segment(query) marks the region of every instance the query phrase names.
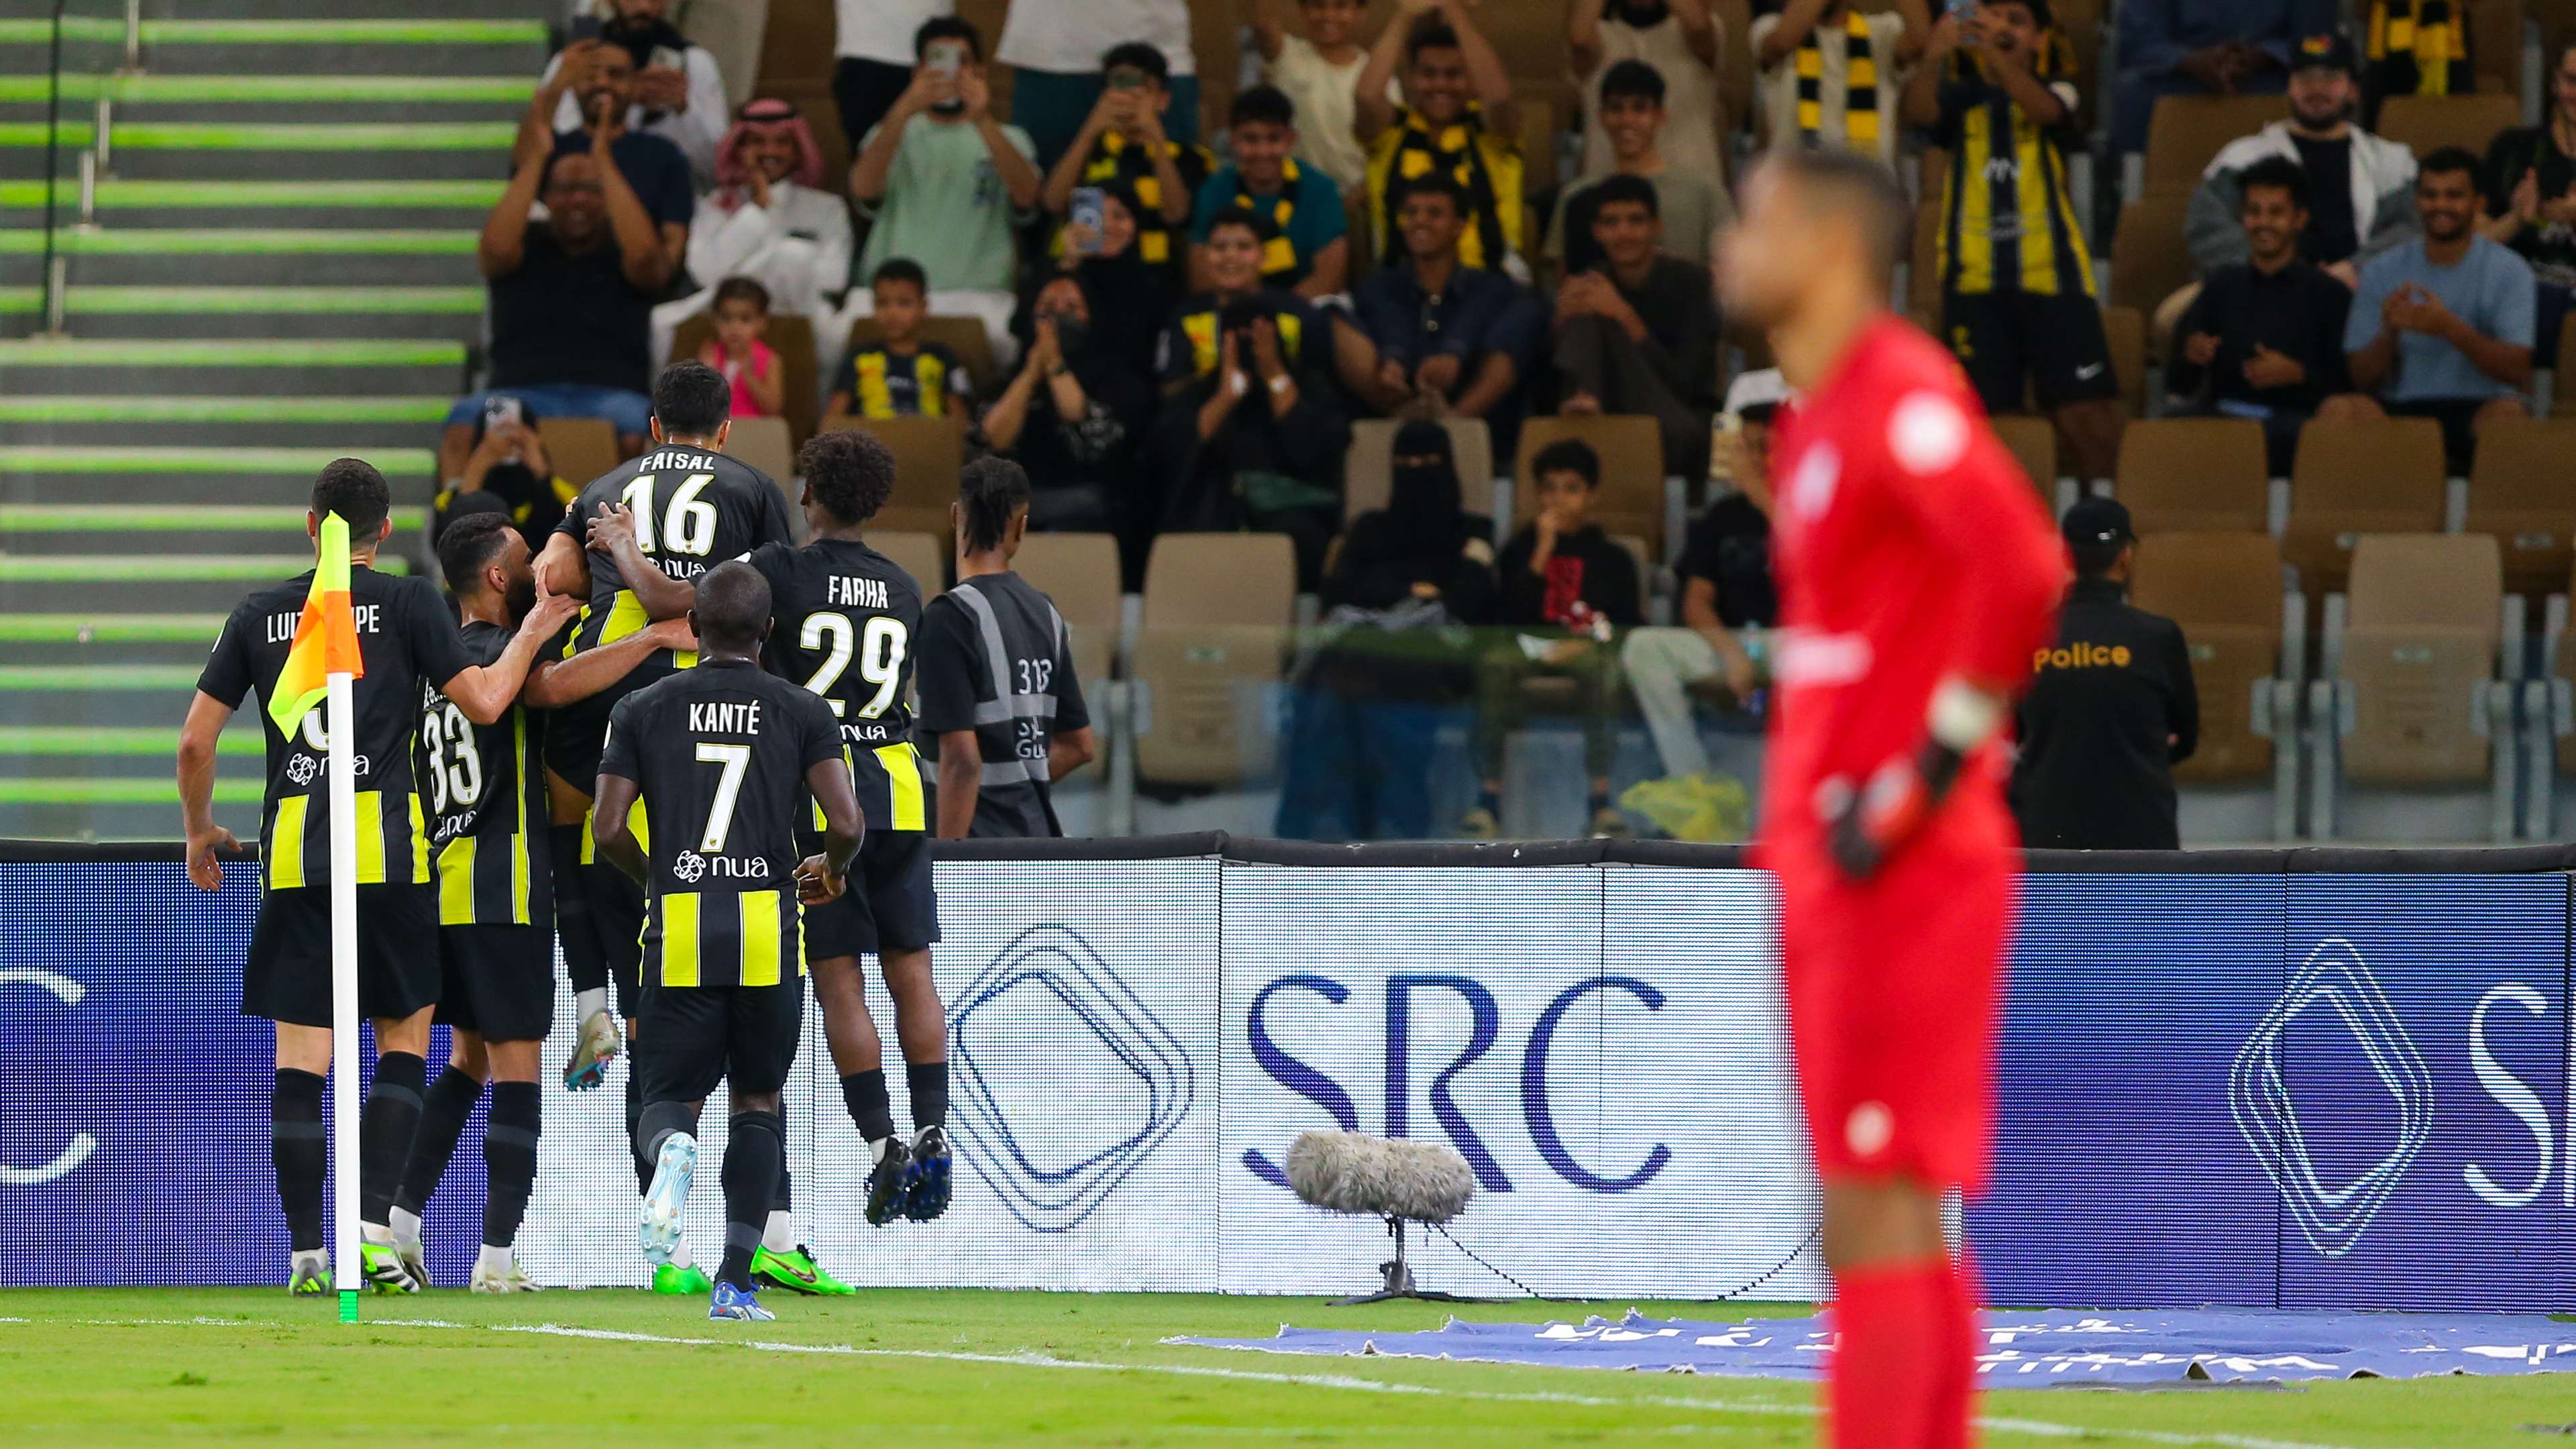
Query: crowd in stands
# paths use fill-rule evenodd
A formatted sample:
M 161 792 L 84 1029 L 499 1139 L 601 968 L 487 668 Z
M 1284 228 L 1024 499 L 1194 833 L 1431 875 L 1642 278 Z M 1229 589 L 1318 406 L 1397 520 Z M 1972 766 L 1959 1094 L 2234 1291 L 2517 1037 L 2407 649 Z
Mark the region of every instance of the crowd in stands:
M 630 454 L 646 446 L 649 376 L 682 347 L 734 379 L 736 412 L 837 428 L 917 415 L 951 422 L 967 458 L 989 449 L 1027 467 L 1035 530 L 1114 534 L 1131 591 L 1159 534 L 1243 530 L 1283 534 L 1336 636 L 1297 660 L 1282 831 L 1363 836 L 1498 830 L 1504 741 L 1532 698 L 1567 697 L 1582 723 L 1593 828 L 1627 829 L 1610 780 L 1614 726 L 1634 701 L 1667 774 L 1629 802 L 1669 831 L 1713 830 L 1732 785 L 1710 771 L 1694 710 L 1757 708 L 1764 676 L 1757 634 L 1772 622 L 1764 437 L 1785 393 L 1758 337 L 1729 332 L 1711 284 L 1744 170 L 1766 150 L 1835 146 L 1878 158 L 1922 198 L 1911 309 L 1953 349 L 1990 412 L 2045 415 L 2073 478 L 2111 479 L 2142 379 L 2106 329 L 2100 260 L 2124 161 L 2147 149 L 2162 97 L 2281 95 L 2276 119 L 2214 150 L 2176 233 L 2151 243 L 2192 263 L 2147 333 L 2162 373 L 2151 411 L 2260 419 L 2282 477 L 2311 418 L 2433 417 L 2461 473 L 2482 430 L 2524 413 L 2576 285 L 2576 47 L 2551 58 L 2544 124 L 2422 153 L 2368 128 L 2386 98 L 2464 95 L 2483 84 L 2463 4 L 2421 1 L 2116 0 L 2112 70 L 2098 67 L 2104 5 L 2071 26 L 2044 0 L 1755 0 L 1743 35 L 1707 0 L 1507 0 L 1562 12 L 1550 85 L 1496 48 L 1501 0 L 1240 0 L 1242 76 L 1204 77 L 1186 0 L 1015 0 L 991 36 L 949 0 L 841 0 L 829 117 L 751 87 L 672 25 L 672 0 L 599 0 L 545 69 L 479 252 L 491 293 L 488 391 L 458 401 L 440 446 L 446 492 L 511 489 L 513 509 L 562 506 L 532 419 L 603 418 Z M 1692 514 L 1665 557 L 1636 552 L 1595 517 L 1633 462 L 1582 431 L 1586 419 L 1650 419 L 1664 475 L 1682 480 Z M 1439 710 L 1472 705 L 1479 798 L 1463 822 L 1431 820 L 1422 776 Z M 1498 472 L 1522 475 L 1515 518 L 1488 518 L 1488 478 L 1460 476 L 1454 424 L 1482 428 Z M 1384 477 L 1345 477 L 1357 423 L 1401 422 Z M 847 172 L 828 175 L 821 127 L 846 138 Z M 1499 628 L 1502 645 L 1455 643 L 1470 628 Z

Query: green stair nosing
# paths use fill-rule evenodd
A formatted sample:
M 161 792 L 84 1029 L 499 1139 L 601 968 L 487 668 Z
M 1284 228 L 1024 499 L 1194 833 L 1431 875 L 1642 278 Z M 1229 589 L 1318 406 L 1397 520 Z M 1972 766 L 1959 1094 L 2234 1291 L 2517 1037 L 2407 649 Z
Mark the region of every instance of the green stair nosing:
M 310 476 L 345 454 L 331 449 L 234 447 L 167 447 L 40 445 L 0 447 L 0 473 L 111 473 L 230 474 L 278 473 Z M 426 449 L 382 448 L 358 450 L 382 471 L 424 473 L 436 468 L 435 453 Z
M 95 129 L 90 122 L 65 120 L 50 129 L 45 122 L 0 122 L 0 147 L 19 148 L 46 146 L 50 135 L 54 144 L 63 147 L 88 147 L 94 143 Z
M 222 628 L 225 616 L 212 614 L 75 614 L 0 612 L 0 641 L 19 643 L 98 644 L 149 643 L 197 643 L 210 646 Z
M 276 582 L 303 571 L 288 558 L 253 555 L 0 555 L 0 582 L 145 582 L 162 583 Z M 409 573 L 408 561 L 395 554 L 379 557 L 376 570 L 388 574 Z
M 179 209 L 193 207 L 275 207 L 296 209 L 442 207 L 486 209 L 496 202 L 507 187 L 504 181 L 295 181 L 110 179 L 99 181 L 93 192 L 94 205 L 102 211 L 151 207 Z M 0 207 L 42 208 L 47 187 L 40 181 L 0 181 Z M 53 189 L 58 203 L 76 203 L 80 192 L 77 178 L 58 178 Z
M 467 350 L 462 342 L 418 339 L 207 339 L 203 340 L 39 339 L 0 340 L 0 370 L 12 366 L 463 366 Z
M 263 255 L 347 254 L 462 255 L 476 252 L 480 234 L 470 229 L 202 228 L 56 229 L 53 248 L 58 255 L 93 256 Z M 0 228 L 0 255 L 33 255 L 46 251 L 46 232 L 40 228 Z
M 74 423 L 88 422 L 145 423 L 171 422 L 268 424 L 353 423 L 429 423 L 443 420 L 454 399 L 446 396 L 302 397 L 151 395 L 144 396 L 0 394 L 0 421 Z
M 297 19 L 204 19 L 196 20 L 144 20 L 139 32 L 144 45 L 213 44 L 433 44 L 438 45 L 543 43 L 549 39 L 546 24 L 537 20 Z M 117 26 L 113 37 L 122 40 L 124 28 Z
M 92 805 L 178 803 L 175 779 L 83 778 L 0 778 L 0 804 L 88 804 Z M 218 804 L 250 804 L 262 801 L 264 784 L 259 779 L 219 778 L 212 783 L 211 799 Z
M 127 73 L 114 75 L 65 75 L 60 93 L 65 102 L 93 103 L 102 98 L 125 104 L 309 102 L 438 103 L 527 103 L 539 84 L 534 77 L 405 75 L 216 75 Z M 0 102 L 46 103 L 54 88 L 44 75 L 0 76 Z
M 180 732 L 176 729 L 142 727 L 72 726 L 0 727 L 0 758 L 121 757 L 175 757 Z M 217 740 L 217 755 L 232 757 L 261 756 L 266 745 L 261 732 L 241 728 L 224 732 Z
M 0 533 L 105 532 L 287 532 L 301 530 L 308 510 L 294 505 L 150 504 L 112 505 L 35 503 L 31 504 L 0 504 Z M 397 510 L 392 520 L 396 533 L 419 530 L 422 521 L 413 510 Z M 398 457 L 410 461 L 414 455 L 404 450 L 367 450 L 377 458 Z M 421 450 L 416 457 L 434 465 L 435 455 Z
M 91 690 L 96 691 L 185 691 L 193 688 L 202 671 L 198 665 L 134 664 L 81 664 L 77 665 L 0 665 L 0 691 L 23 692 Z
M 85 41 L 122 44 L 126 31 L 123 21 L 103 17 L 64 15 L 61 21 L 63 38 L 66 42 Z M 53 21 L 49 18 L 13 18 L 0 21 L 0 44 L 49 44 L 53 36 Z
M 322 287 L 266 286 L 165 286 L 152 285 L 74 286 L 66 290 L 66 312 L 71 315 L 234 315 L 268 313 L 294 315 L 480 315 L 487 303 L 487 291 L 479 286 L 378 286 Z
M 117 123 L 112 127 L 111 145 L 118 150 L 392 151 L 483 150 L 505 153 L 516 139 L 516 125 L 508 122 L 400 123 Z M 41 147 L 47 144 L 48 128 L 44 122 L 0 122 L 0 147 Z M 89 122 L 64 122 L 54 134 L 56 145 L 85 147 L 93 143 L 95 133 Z

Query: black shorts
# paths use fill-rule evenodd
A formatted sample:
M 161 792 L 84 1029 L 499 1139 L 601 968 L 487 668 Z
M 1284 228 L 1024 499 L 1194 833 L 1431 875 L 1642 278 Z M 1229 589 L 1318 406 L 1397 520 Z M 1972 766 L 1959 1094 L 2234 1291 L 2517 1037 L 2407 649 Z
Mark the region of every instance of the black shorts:
M 2022 411 L 2026 393 L 2048 412 L 2076 402 L 2114 400 L 2120 396 L 2120 381 L 2112 367 L 2098 303 L 2087 295 L 2050 295 L 2016 292 L 1945 295 L 1942 338 L 1957 356 L 1990 415 Z
M 924 949 L 940 940 L 928 832 L 873 830 L 867 834 L 840 897 L 823 906 L 804 909 L 806 954 L 809 961 Z
M 301 888 L 267 891 L 262 897 L 243 977 L 241 1014 L 289 1024 L 326 1028 L 333 1026 L 330 889 L 317 884 Z M 402 1019 L 438 1002 L 441 978 L 435 886 L 427 884 L 364 885 L 357 889 L 358 1003 L 362 1019 Z
M 2443 398 L 2385 402 L 2384 410 L 2389 416 L 2430 418 L 2438 423 L 2442 431 L 2447 471 L 2454 476 L 2465 476 L 2472 470 L 2475 448 L 2475 416 L 2493 399 L 2471 398 Z
M 765 1093 L 780 1091 L 792 1067 L 801 1039 L 806 983 L 801 973 L 772 986 L 658 987 L 647 994 L 637 1036 L 637 1063 L 646 1102 L 701 1101 L 727 1078 L 738 1092 Z
M 608 711 L 585 700 L 549 714 L 543 742 L 544 762 L 547 768 L 588 798 L 596 789 L 599 763 L 604 752 Z
M 555 995 L 553 933 L 543 927 L 516 925 L 448 925 L 438 930 L 444 980 L 434 1022 L 477 1033 L 488 1041 L 541 1041 L 551 1032 Z

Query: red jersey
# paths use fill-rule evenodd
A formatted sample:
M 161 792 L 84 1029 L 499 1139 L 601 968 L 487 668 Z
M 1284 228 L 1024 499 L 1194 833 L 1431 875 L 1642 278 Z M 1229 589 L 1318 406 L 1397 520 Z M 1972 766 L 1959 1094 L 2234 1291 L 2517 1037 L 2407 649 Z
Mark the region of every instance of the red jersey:
M 1763 856 L 1776 870 L 1827 869 L 1814 799 L 1820 783 L 1839 778 L 1858 790 L 1889 759 L 1911 759 L 1924 743 L 1929 700 L 1942 679 L 1961 675 L 1988 687 L 2019 685 L 2045 641 L 2069 572 L 2065 552 L 2034 485 L 1992 432 L 1957 361 L 1917 329 L 1890 315 L 1861 333 L 1821 385 L 1783 412 L 1774 437 L 1775 548 L 1783 627 L 1773 664 L 1777 687 L 1764 794 Z M 2016 843 L 1994 746 L 1972 761 L 1913 849 L 1947 856 L 1957 849 L 2006 851 Z

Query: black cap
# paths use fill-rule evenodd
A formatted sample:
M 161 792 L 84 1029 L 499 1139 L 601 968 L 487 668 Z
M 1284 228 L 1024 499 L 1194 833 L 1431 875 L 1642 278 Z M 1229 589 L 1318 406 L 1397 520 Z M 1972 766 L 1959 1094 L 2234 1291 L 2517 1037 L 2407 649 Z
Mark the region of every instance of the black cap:
M 2135 541 L 2128 509 L 2113 497 L 2087 496 L 2080 499 L 2069 509 L 2062 522 L 2063 537 L 2071 546 L 2083 547 Z
M 2300 40 L 2291 58 L 2292 71 L 2314 68 L 2330 68 L 2349 74 L 2356 72 L 2357 64 L 2354 48 L 2348 35 L 2339 29 L 2306 36 Z

